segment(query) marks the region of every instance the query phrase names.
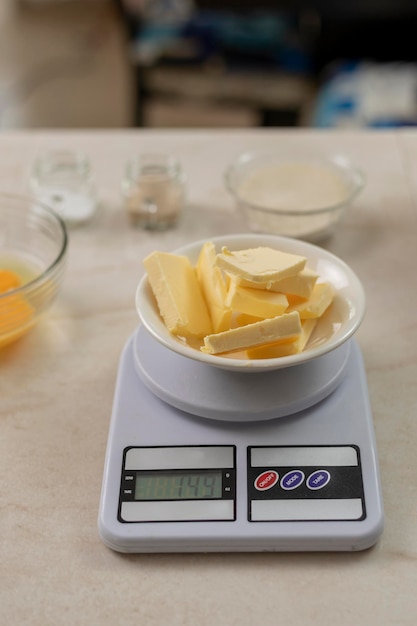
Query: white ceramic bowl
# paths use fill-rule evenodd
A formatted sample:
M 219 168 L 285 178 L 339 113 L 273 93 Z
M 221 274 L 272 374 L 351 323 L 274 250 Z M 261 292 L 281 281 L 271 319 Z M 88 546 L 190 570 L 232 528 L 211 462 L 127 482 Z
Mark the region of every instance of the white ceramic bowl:
M 145 274 L 138 286 L 136 296 L 136 308 L 142 324 L 153 337 L 167 348 L 181 355 L 212 366 L 230 370 L 253 372 L 272 370 L 298 365 L 307 362 L 335 349 L 351 337 L 361 324 L 365 311 L 365 296 L 363 287 L 358 277 L 346 263 L 326 250 L 305 241 L 272 235 L 246 234 L 239 234 L 211 238 L 219 252 L 223 245 L 232 250 L 236 250 L 262 246 L 267 246 L 307 257 L 307 266 L 319 274 L 320 280 L 329 282 L 335 290 L 335 297 L 331 306 L 319 320 L 306 348 L 302 353 L 279 358 L 250 360 L 243 357 L 210 355 L 188 345 L 168 331 L 159 313 L 157 304 Z M 187 256 L 195 265 L 202 246 L 205 241 L 201 240 L 177 249 L 175 253 Z
M 323 156 L 304 152 L 296 153 L 275 152 L 268 153 L 246 152 L 239 156 L 225 172 L 225 185 L 233 197 L 238 208 L 246 218 L 249 227 L 252 231 L 294 237 L 316 242 L 330 235 L 344 216 L 346 211 L 365 185 L 364 174 L 343 155 Z

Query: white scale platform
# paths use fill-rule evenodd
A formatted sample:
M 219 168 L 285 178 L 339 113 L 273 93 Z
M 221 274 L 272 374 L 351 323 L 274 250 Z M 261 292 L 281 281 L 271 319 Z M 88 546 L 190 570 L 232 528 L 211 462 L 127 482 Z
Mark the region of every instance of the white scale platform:
M 351 340 L 327 355 L 306 364 L 266 373 L 245 373 L 225 371 L 192 361 L 168 350 L 154 339 L 140 326 L 126 344 L 121 358 L 108 439 L 98 524 L 101 538 L 112 549 L 123 552 L 161 552 L 362 550 L 375 544 L 383 530 L 383 509 L 373 426 L 362 356 L 355 340 Z

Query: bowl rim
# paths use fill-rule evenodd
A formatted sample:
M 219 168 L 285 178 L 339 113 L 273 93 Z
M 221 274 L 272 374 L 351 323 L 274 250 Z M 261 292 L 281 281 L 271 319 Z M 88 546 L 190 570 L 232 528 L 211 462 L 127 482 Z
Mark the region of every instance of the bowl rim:
M 346 328 L 337 337 L 298 354 L 270 359 L 235 359 L 218 355 L 205 354 L 197 349 L 182 342 L 168 331 L 158 313 L 158 320 L 157 325 L 164 330 L 164 335 L 158 332 L 158 328 L 152 324 L 152 319 L 147 319 L 146 306 L 154 313 L 154 309 L 150 301 L 151 289 L 145 272 L 137 287 L 135 300 L 137 313 L 144 327 L 157 341 L 169 349 L 181 355 L 207 365 L 229 370 L 244 372 L 259 372 L 296 366 L 306 363 L 337 348 L 354 335 L 365 317 L 366 303 L 365 290 L 358 276 L 348 264 L 334 254 L 319 246 L 305 241 L 289 237 L 277 235 L 259 234 L 249 232 L 231 235 L 223 235 L 210 238 L 215 245 L 232 245 L 235 241 L 239 246 L 239 241 L 246 240 L 258 241 L 258 245 L 271 245 L 274 241 L 278 248 L 280 243 L 290 244 L 296 248 L 293 253 L 302 255 L 301 249 L 305 250 L 304 256 L 308 256 L 308 250 L 313 251 L 331 261 L 344 271 L 349 278 L 357 296 L 355 316 L 345 324 Z M 185 254 L 198 249 L 209 239 L 202 239 L 184 245 L 174 250 L 173 254 Z
M 294 216 L 318 215 L 339 210 L 349 205 L 365 187 L 366 183 L 366 177 L 364 171 L 352 163 L 348 157 L 340 153 L 330 155 L 322 154 L 318 154 L 313 157 L 306 155 L 280 155 L 273 152 L 258 152 L 254 150 L 241 153 L 226 169 L 224 173 L 224 183 L 226 188 L 236 201 L 254 210 L 264 213 L 277 215 Z M 294 162 L 326 165 L 330 165 L 335 168 L 348 173 L 353 184 L 353 188 L 346 196 L 343 200 L 335 204 L 330 204 L 316 209 L 302 210 L 292 210 L 268 208 L 252 202 L 249 202 L 239 194 L 231 179 L 232 174 L 237 171 L 238 167 L 243 164 L 258 160 L 256 159 L 270 159 L 275 160 L 279 163 L 292 163 Z
M 24 195 L 0 192 L 0 202 L 7 201 L 18 203 L 26 203 L 26 209 L 35 206 L 43 211 L 49 217 L 56 221 L 62 234 L 62 242 L 59 252 L 52 262 L 41 273 L 31 280 L 18 287 L 9 290 L 4 293 L 0 294 L 0 301 L 16 294 L 20 294 L 33 289 L 43 282 L 53 273 L 56 267 L 60 264 L 66 253 L 69 241 L 68 232 L 64 221 L 58 214 L 45 204 L 35 199 L 28 195 Z

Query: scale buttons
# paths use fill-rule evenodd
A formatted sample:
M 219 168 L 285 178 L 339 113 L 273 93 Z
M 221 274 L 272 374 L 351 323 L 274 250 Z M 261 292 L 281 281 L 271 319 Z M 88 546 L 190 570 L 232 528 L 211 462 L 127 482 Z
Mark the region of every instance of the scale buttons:
M 305 477 L 304 473 L 300 470 L 291 470 L 284 475 L 281 480 L 280 484 L 282 489 L 287 490 L 291 490 L 295 489 L 300 486 L 303 482 Z
M 254 482 L 255 488 L 259 491 L 263 491 L 267 490 L 271 488 L 278 482 L 279 478 L 278 473 L 274 470 L 268 470 L 263 472 L 258 476 Z
M 322 488 L 328 484 L 330 480 L 330 473 L 326 470 L 317 470 L 311 474 L 308 478 L 306 482 L 307 487 L 311 490 L 318 490 Z
M 293 469 L 285 473 L 279 481 L 279 473 L 273 469 L 264 471 L 257 476 L 254 482 L 255 489 L 259 491 L 266 491 L 272 488 L 279 482 L 279 486 L 285 491 L 289 491 L 297 489 L 305 483 L 307 488 L 312 491 L 319 490 L 326 486 L 329 482 L 331 478 L 329 470 L 315 470 L 306 478 L 305 473 L 300 469 Z

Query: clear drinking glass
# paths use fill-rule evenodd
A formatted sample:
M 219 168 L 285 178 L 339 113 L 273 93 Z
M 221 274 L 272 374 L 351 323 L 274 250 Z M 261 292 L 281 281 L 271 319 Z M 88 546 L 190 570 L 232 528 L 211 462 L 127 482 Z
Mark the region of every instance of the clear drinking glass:
M 97 207 L 97 196 L 89 160 L 85 154 L 68 150 L 58 150 L 44 153 L 35 160 L 30 174 L 30 189 L 38 201 L 55 210 L 67 224 L 78 224 L 89 220 L 95 212 Z
M 186 181 L 179 161 L 170 155 L 158 154 L 144 154 L 130 160 L 127 164 L 122 186 L 126 207 L 131 223 L 136 226 L 151 230 L 164 230 L 174 226 L 177 222 L 182 210 L 185 200 L 185 189 Z

